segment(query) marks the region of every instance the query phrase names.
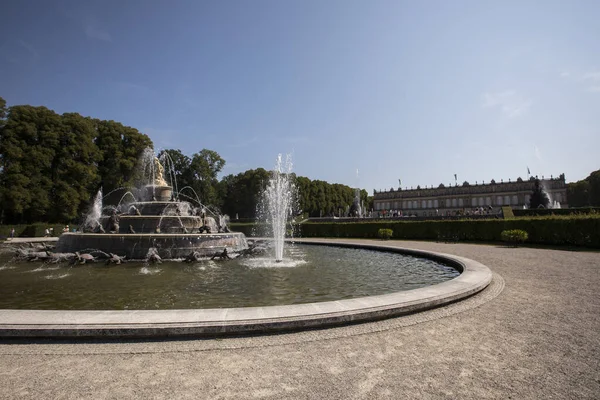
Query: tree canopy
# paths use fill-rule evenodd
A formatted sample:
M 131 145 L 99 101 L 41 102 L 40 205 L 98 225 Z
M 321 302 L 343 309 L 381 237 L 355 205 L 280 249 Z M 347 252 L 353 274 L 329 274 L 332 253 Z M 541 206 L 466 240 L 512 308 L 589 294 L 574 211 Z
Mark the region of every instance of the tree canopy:
M 56 222 L 65 223 L 76 221 L 88 208 L 96 192 L 102 188 L 105 195 L 120 188 L 127 188 L 135 184 L 139 176 L 135 176 L 139 159 L 146 148 L 153 147 L 151 139 L 136 129 L 111 120 L 102 120 L 71 113 L 59 114 L 47 108 L 27 105 L 6 106 L 5 100 L 0 97 L 0 204 L 1 210 L 0 223 Z M 176 149 L 167 149 L 158 154 L 165 168 L 165 178 L 173 185 L 181 200 L 195 201 L 197 195 L 202 204 L 219 208 L 224 213 L 241 218 L 255 218 L 257 205 L 271 173 L 263 168 L 251 169 L 236 175 L 231 174 L 218 179 L 226 161 L 214 150 L 203 149 L 189 156 Z M 292 175 L 298 192 L 297 209 L 307 216 L 344 216 L 356 210 L 355 189 L 348 186 Z M 368 210 L 372 207 L 372 199 L 365 190 L 360 190 L 360 200 Z
M 596 170 L 584 179 L 579 181 L 570 183 L 568 184 L 567 193 L 569 206 L 572 207 L 600 206 L 600 170 Z
M 0 205 L 2 209 L 1 221 L 11 223 L 28 223 L 40 221 L 67 222 L 75 219 L 86 209 L 94 194 L 102 186 L 106 192 L 124 185 L 131 176 L 139 155 L 144 148 L 152 145 L 150 138 L 134 129 L 113 121 L 103 121 L 82 116 L 75 113 L 58 114 L 44 107 L 21 105 L 6 107 L 4 100 L 0 98 L 0 173 Z

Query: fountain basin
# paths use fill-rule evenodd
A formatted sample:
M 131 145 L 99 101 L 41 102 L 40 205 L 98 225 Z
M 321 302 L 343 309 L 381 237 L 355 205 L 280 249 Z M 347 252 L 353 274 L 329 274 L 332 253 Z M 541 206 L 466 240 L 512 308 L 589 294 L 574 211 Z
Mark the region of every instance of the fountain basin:
M 391 245 L 337 241 L 328 241 L 320 244 L 334 244 L 338 246 L 361 247 L 376 250 L 391 251 L 441 261 L 461 271 L 460 275 L 453 279 L 433 286 L 382 295 L 327 302 L 275 306 L 186 310 L 83 311 L 31 310 L 0 310 L 0 337 L 160 337 L 183 336 L 212 336 L 234 334 L 261 333 L 324 327 L 379 319 L 408 314 L 444 305 L 470 296 L 482 290 L 491 282 L 492 273 L 486 266 L 473 260 L 446 254 L 407 249 Z M 320 241 L 303 241 L 307 243 L 319 243 Z
M 56 252 L 72 252 L 87 249 L 94 249 L 117 254 L 121 256 L 125 255 L 127 259 L 146 259 L 149 248 L 155 248 L 161 258 L 167 259 L 184 258 L 194 251 L 198 252 L 202 257 L 211 256 L 225 248 L 230 252 L 238 252 L 248 248 L 245 236 L 237 231 L 232 233 L 196 234 L 158 234 L 154 233 L 150 234 L 141 233 L 131 234 L 122 234 L 72 233 L 65 233 L 60 236 L 56 248 Z

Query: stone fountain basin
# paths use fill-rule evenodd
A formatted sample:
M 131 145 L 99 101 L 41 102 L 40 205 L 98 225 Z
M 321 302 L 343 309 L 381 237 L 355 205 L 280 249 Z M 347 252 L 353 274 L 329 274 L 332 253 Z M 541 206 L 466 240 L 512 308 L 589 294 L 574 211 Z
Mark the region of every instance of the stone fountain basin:
M 196 250 L 202 256 L 211 256 L 218 252 L 222 252 L 225 247 L 230 252 L 238 252 L 248 248 L 245 236 L 238 232 L 226 233 L 202 234 L 197 233 L 191 234 L 178 233 L 174 234 L 165 233 L 161 234 L 151 233 L 119 234 L 81 233 L 63 233 L 59 238 L 56 248 L 56 252 L 72 252 L 93 249 L 124 256 L 128 259 L 147 259 L 148 248 L 156 248 L 160 257 L 167 259 L 184 258 Z
M 140 337 L 215 336 L 265 333 L 326 327 L 344 324 L 368 321 L 409 314 L 441 306 L 466 298 L 483 290 L 492 281 L 492 272 L 484 265 L 474 260 L 447 254 L 401 248 L 393 245 L 361 244 L 336 240 L 323 243 L 338 246 L 359 247 L 376 250 L 391 251 L 432 259 L 446 263 L 462 271 L 458 277 L 436 285 L 405 291 L 381 295 L 344 300 L 305 304 L 257 307 L 183 310 L 138 310 L 116 311 L 111 310 L 75 311 L 47 310 L 0 310 L 0 337 L 57 337 L 68 338 L 99 337 L 136 338 Z M 318 243 L 318 240 L 301 240 L 305 243 Z

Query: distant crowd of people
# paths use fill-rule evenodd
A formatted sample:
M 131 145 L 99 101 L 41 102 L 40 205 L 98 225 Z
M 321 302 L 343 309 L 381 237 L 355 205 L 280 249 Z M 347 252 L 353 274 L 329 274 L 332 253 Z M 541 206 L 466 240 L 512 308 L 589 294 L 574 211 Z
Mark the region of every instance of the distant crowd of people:
M 377 211 L 377 218 L 388 218 L 411 217 L 424 217 L 447 216 L 464 216 L 483 215 L 492 216 L 497 215 L 499 211 L 494 210 L 492 206 L 487 206 L 485 207 L 475 207 L 471 209 L 453 210 L 447 210 L 441 212 L 437 209 L 420 214 L 417 212 L 412 212 L 404 213 L 403 210 L 383 210 Z

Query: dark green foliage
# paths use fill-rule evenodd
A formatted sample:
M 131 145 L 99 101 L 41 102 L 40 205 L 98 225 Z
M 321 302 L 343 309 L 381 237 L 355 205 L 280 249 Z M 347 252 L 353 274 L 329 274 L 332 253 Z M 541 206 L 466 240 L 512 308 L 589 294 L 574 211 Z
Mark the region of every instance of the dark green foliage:
M 0 121 L 2 121 L 5 119 L 8 112 L 7 108 L 6 107 L 6 102 L 1 96 L 0 99 Z M 0 127 L 2 126 L 2 122 L 0 122 Z
M 535 179 L 534 184 L 534 188 L 531 195 L 529 204 L 529 208 L 531 209 L 544 208 L 548 208 L 550 201 L 548 195 L 544 192 L 539 179 Z
M 518 218 L 507 220 L 496 219 L 482 220 L 424 221 L 402 221 L 386 222 L 378 221 L 343 223 L 320 223 L 308 222 L 301 225 L 302 237 L 324 237 L 377 238 L 379 229 L 385 228 L 393 230 L 394 239 L 419 240 L 438 240 L 442 238 L 451 238 L 458 241 L 483 241 L 488 242 L 501 241 L 501 234 L 502 230 L 520 229 L 528 232 L 529 236 L 528 242 L 536 244 L 565 245 L 570 245 L 600 248 L 600 216 L 596 215 L 588 216 Z
M 337 184 L 330 184 L 324 181 L 315 180 L 313 181 L 308 178 L 299 176 L 295 178 L 295 186 L 297 190 L 297 210 L 305 216 L 317 217 L 324 216 L 344 216 L 350 211 L 354 201 L 355 190 L 345 185 Z M 233 217 L 237 214 L 240 219 L 255 218 L 256 207 L 259 201 L 261 193 L 268 183 L 270 172 L 261 168 L 234 175 L 229 175 L 223 178 L 220 184 L 220 191 L 223 201 L 222 211 Z M 365 204 L 365 208 L 372 207 L 372 199 L 365 190 L 361 190 L 360 195 L 361 201 Z
M 260 236 L 260 232 L 263 231 L 262 227 L 255 223 L 230 223 L 229 226 L 230 229 L 235 232 L 240 232 L 249 237 Z
M 225 164 L 225 160 L 221 158 L 217 152 L 203 148 L 199 153 L 194 154 L 191 159 L 190 168 L 193 185 L 201 200 L 206 205 L 211 205 L 220 206 L 220 200 L 218 196 L 218 183 L 217 174 L 221 171 Z
M 378 237 L 384 240 L 386 240 L 390 239 L 393 235 L 393 230 L 388 228 L 382 228 L 378 230 Z
M 12 224 L 42 221 L 65 223 L 74 220 L 85 210 L 98 188 L 104 184 L 105 192 L 123 185 L 131 176 L 137 160 L 142 150 L 152 144 L 149 138 L 136 130 L 112 121 L 101 121 L 87 118 L 75 113 L 58 114 L 44 107 L 22 106 L 3 107 L 4 101 L 0 98 L 0 192 L 1 222 Z
M 162 160 L 166 158 L 168 160 L 165 164 L 165 179 L 169 182 L 175 181 L 177 185 L 175 189 L 179 191 L 187 186 L 192 186 L 193 182 L 192 177 L 192 172 L 190 168 L 191 162 L 191 158 L 183 154 L 180 150 L 174 149 L 167 149 L 162 151 L 158 154 L 158 158 Z M 193 194 L 189 193 L 184 189 L 184 194 L 193 198 Z M 182 200 L 190 200 L 185 198 Z
M 171 149 L 161 151 L 158 156 L 162 159 L 163 153 L 168 153 L 170 161 L 166 163 L 165 177 L 168 182 L 176 182 L 177 186 L 177 190 L 181 192 L 181 200 L 191 201 L 196 200 L 194 193 L 198 195 L 199 199 L 204 205 L 221 206 L 221 201 L 219 184 L 217 176 L 225 164 L 225 160 L 221 158 L 217 152 L 207 149 L 203 149 L 189 157 L 183 154 L 180 150 Z M 186 189 L 186 187 L 192 188 L 193 191 Z
M 134 173 L 139 157 L 145 149 L 152 146 L 152 142 L 149 137 L 141 133 L 134 128 L 128 127 L 114 121 L 95 120 L 92 120 L 96 133 L 94 141 L 101 154 L 101 159 L 98 164 L 98 171 L 101 181 L 101 185 L 105 194 L 117 188 L 132 185 L 135 178 Z
M 600 170 L 598 170 L 593 172 L 586 178 L 582 180 L 568 184 L 567 194 L 569 206 L 572 207 L 600 206 Z
M 63 227 L 64 229 L 64 224 L 52 224 L 36 223 L 34 224 L 30 224 L 22 225 L 24 224 L 10 225 L 0 225 L 0 238 L 5 238 L 10 237 L 10 231 L 13 227 L 15 230 L 15 237 L 43 237 L 46 228 L 53 228 L 53 234 L 50 236 L 59 236 L 62 232 Z M 76 225 L 70 224 L 70 229 L 76 229 L 79 227 Z
M 94 191 L 99 186 L 100 178 L 98 173 L 97 164 L 101 158 L 101 153 L 93 141 L 95 134 L 94 126 L 91 119 L 83 117 L 74 113 L 62 114 L 62 125 L 59 134 L 59 145 L 56 150 L 51 173 L 53 185 L 51 192 L 52 202 L 46 215 L 49 221 L 72 221 L 90 201 Z
M 354 201 L 355 194 L 353 189 L 348 186 L 339 184 L 331 184 L 327 182 L 318 180 L 311 181 L 308 177 L 296 177 L 296 185 L 299 196 L 299 207 L 305 215 L 310 217 L 341 216 L 345 216 Z M 362 189 L 360 198 L 365 204 L 368 203 L 368 193 Z
M 2 185 L 5 189 L 2 196 L 2 207 L 6 212 L 5 218 L 11 221 L 35 221 L 44 219 L 49 210 L 52 203 L 52 193 L 53 185 L 52 176 L 56 154 L 60 144 L 61 119 L 59 115 L 44 107 L 16 106 L 10 108 L 6 122 L 2 129 L 2 134 L 0 138 L 0 154 L 2 154 Z
M 511 230 L 505 230 L 501 232 L 501 237 L 502 241 L 506 242 L 515 246 L 521 243 L 524 243 L 528 238 L 528 234 L 526 231 L 518 229 L 513 229 Z
M 238 216 L 238 218 L 247 219 L 254 219 L 256 216 L 256 208 L 259 201 L 260 195 L 266 186 L 270 176 L 269 172 L 262 168 L 254 170 L 248 170 L 242 173 L 235 175 L 228 175 L 223 178 L 219 184 L 220 192 L 223 204 L 222 211 L 232 217 Z
M 513 210 L 514 215 L 517 217 L 547 216 L 551 216 L 555 215 L 557 216 L 574 215 L 583 215 L 596 214 L 600 215 L 600 207 L 583 207 L 579 208 L 571 208 L 549 209 L 517 209 Z

